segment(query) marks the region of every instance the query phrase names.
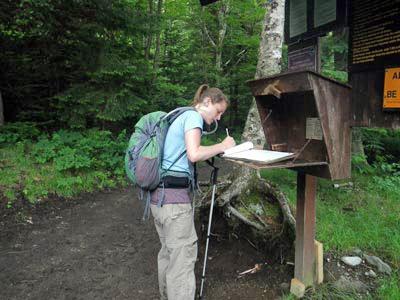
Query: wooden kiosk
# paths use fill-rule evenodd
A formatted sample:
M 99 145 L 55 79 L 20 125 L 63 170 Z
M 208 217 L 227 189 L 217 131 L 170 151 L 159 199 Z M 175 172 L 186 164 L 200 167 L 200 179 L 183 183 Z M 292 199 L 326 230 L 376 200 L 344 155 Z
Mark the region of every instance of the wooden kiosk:
M 269 164 L 253 163 L 247 165 L 254 168 L 289 168 L 298 172 L 297 179 L 296 245 L 295 256 L 295 273 L 292 282 L 292 289 L 300 285 L 304 288 L 322 282 L 323 278 L 322 263 L 322 245 L 315 242 L 315 226 L 316 176 L 329 179 L 344 179 L 350 177 L 350 107 L 351 88 L 347 85 L 343 84 L 310 71 L 300 71 L 281 74 L 248 82 L 255 97 L 267 143 L 272 150 L 291 152 L 295 153 L 295 157 L 286 161 Z

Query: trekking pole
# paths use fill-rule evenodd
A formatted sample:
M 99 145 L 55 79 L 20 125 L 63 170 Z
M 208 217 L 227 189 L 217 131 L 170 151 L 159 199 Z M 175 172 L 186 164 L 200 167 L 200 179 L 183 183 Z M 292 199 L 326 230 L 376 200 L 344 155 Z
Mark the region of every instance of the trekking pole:
M 212 186 L 213 184 L 212 190 L 212 194 L 210 210 L 209 217 L 206 245 L 205 254 L 204 258 L 202 275 L 200 291 L 199 297 L 202 299 L 203 293 L 203 288 L 205 280 L 205 275 L 206 265 L 208 253 L 209 240 L 211 231 L 211 227 L 213 211 L 215 196 L 217 180 L 218 172 L 219 168 L 215 167 L 214 164 L 214 158 L 212 158 L 212 162 L 206 161 L 213 169 L 211 176 Z

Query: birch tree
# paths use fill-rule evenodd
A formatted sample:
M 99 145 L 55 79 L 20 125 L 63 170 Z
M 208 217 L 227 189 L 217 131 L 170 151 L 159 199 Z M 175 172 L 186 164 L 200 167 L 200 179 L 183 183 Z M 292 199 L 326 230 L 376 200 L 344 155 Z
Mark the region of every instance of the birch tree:
M 248 167 L 238 167 L 233 174 L 226 182 L 217 198 L 217 204 L 224 209 L 226 217 L 233 217 L 248 225 L 253 227 L 267 236 L 276 236 L 276 226 L 272 226 L 256 213 L 250 211 L 248 215 L 243 213 L 243 208 L 246 210 L 251 210 L 246 203 L 246 199 L 253 195 L 257 195 L 261 208 L 266 198 L 271 199 L 280 207 L 283 217 L 283 226 L 289 226 L 293 231 L 295 226 L 295 220 L 291 212 L 286 196 L 276 188 L 260 177 L 259 172 L 253 170 Z M 283 42 L 284 26 L 284 0 L 272 0 L 265 2 L 265 15 L 263 23 L 258 58 L 257 68 L 255 76 L 256 79 L 276 74 L 281 71 L 282 46 Z M 254 98 L 248 114 L 245 126 L 242 136 L 242 141 L 252 141 L 255 146 L 259 148 L 263 147 L 265 143 L 265 138 Z

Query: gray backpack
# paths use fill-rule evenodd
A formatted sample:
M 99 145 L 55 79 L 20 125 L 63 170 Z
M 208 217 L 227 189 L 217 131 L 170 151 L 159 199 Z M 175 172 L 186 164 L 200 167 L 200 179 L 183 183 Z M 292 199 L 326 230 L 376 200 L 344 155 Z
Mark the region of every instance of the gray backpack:
M 190 110 L 194 110 L 194 107 L 179 107 L 168 113 L 160 111 L 150 113 L 144 116 L 136 123 L 134 133 L 131 135 L 125 157 L 125 167 L 126 173 L 129 179 L 140 188 L 141 192 L 140 198 L 145 200 L 145 208 L 143 218 L 144 220 L 149 216 L 150 200 L 150 192 L 156 189 L 159 185 L 164 175 L 168 174 L 169 170 L 187 151 L 182 152 L 167 170 L 162 170 L 162 162 L 165 139 L 170 125 L 183 113 Z M 161 206 L 164 196 L 163 194 L 158 204 Z M 193 176 L 193 174 L 185 174 L 185 176 Z M 189 179 L 193 182 L 193 178 Z M 146 193 L 146 197 L 142 196 Z

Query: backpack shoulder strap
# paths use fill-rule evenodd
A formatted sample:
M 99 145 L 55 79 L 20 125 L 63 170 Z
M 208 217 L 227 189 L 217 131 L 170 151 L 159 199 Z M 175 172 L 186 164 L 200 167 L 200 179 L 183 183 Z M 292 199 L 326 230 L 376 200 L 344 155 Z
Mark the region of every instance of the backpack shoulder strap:
M 165 173 L 169 171 L 175 163 L 181 159 L 184 155 L 186 152 L 186 150 L 182 152 L 168 168 L 169 169 L 165 170 Z
M 170 125 L 182 114 L 187 111 L 195 111 L 195 108 L 193 107 L 179 107 L 173 110 L 163 117 L 163 120 L 167 119 Z M 186 153 L 186 150 L 180 154 L 168 168 L 168 169 L 163 172 L 165 174 L 174 166 L 176 162 L 180 160 Z
M 175 109 L 167 114 L 167 115 L 163 118 L 168 119 L 169 123 L 171 124 L 182 114 L 187 111 L 195 111 L 195 108 L 193 107 L 179 107 Z

